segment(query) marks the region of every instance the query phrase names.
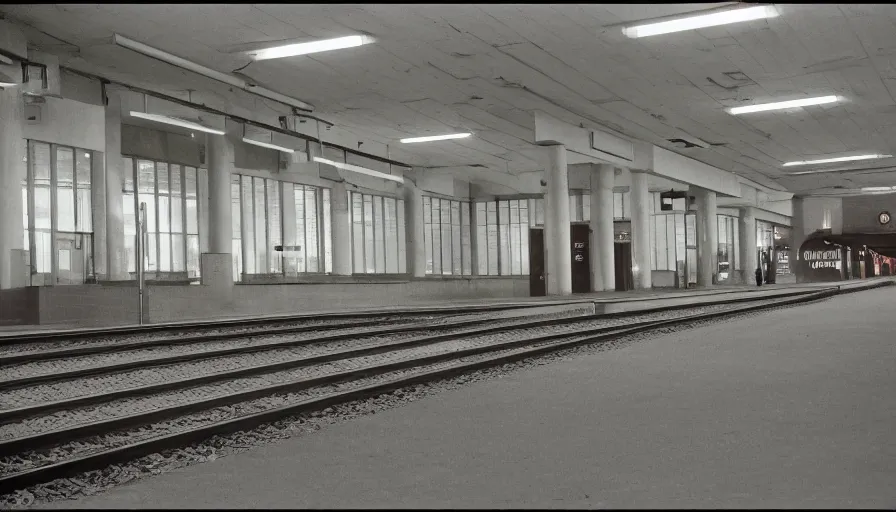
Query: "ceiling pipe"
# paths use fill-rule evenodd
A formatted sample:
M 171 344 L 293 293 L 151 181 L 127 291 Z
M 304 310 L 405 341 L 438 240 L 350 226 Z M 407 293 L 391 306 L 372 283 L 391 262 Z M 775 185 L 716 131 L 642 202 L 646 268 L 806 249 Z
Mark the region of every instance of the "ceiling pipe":
M 294 108 L 310 112 L 314 107 L 307 103 L 250 83 L 245 80 L 226 73 L 220 72 L 198 64 L 161 50 L 114 33 L 112 39 L 114 44 L 184 69 L 241 89 L 247 92 L 279 102 Z
M 72 68 L 60 66 L 60 70 L 71 73 L 93 80 L 99 81 L 103 86 L 104 94 L 103 101 L 106 101 L 105 93 L 107 85 L 112 84 L 139 93 L 151 96 L 200 111 L 222 116 L 237 122 L 258 127 L 312 142 L 316 142 L 342 150 L 350 153 L 377 161 L 401 167 L 412 168 L 408 164 L 374 155 L 361 152 L 354 149 L 329 142 L 324 142 L 317 138 L 277 126 L 270 125 L 225 112 L 205 105 L 193 103 L 176 97 L 153 91 Z M 333 124 L 326 121 L 321 121 L 326 124 Z

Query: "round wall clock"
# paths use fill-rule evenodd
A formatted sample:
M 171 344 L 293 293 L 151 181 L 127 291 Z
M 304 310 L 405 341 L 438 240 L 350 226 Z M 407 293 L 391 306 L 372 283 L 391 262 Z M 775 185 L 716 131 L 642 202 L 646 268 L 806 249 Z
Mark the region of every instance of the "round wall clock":
M 881 225 L 885 225 L 890 223 L 891 219 L 890 213 L 886 211 L 882 211 L 879 215 L 878 219 Z

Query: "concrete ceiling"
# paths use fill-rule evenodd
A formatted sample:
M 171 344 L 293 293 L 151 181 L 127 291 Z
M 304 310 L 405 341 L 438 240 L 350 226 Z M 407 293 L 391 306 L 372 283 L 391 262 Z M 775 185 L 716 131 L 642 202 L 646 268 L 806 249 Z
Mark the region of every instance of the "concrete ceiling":
M 896 153 L 896 5 L 778 5 L 780 17 L 634 40 L 623 36 L 618 24 L 710 8 L 726 4 L 628 5 L 515 5 L 169 4 L 43 5 L 0 5 L 6 17 L 33 27 L 29 34 L 42 50 L 61 55 L 63 64 L 176 93 L 210 88 L 209 81 L 110 44 L 110 36 L 115 32 L 226 73 L 250 62 L 242 52 L 265 42 L 336 37 L 363 32 L 374 36 L 376 43 L 352 49 L 253 63 L 241 72 L 271 89 L 313 104 L 317 115 L 364 139 L 390 145 L 392 157 L 419 166 L 445 167 L 481 164 L 495 172 L 519 174 L 543 168 L 538 148 L 532 144 L 532 111 L 539 110 L 566 121 L 594 129 L 609 129 L 677 152 L 764 184 L 804 194 L 819 190 L 896 185 L 896 168 L 856 173 L 855 169 L 887 166 L 890 159 L 837 167 L 848 172 L 787 176 L 781 163 L 843 154 Z M 836 104 L 738 116 L 726 114 L 725 107 L 837 93 L 846 100 Z M 410 146 L 396 143 L 402 137 L 459 131 L 474 131 L 476 138 Z M 679 149 L 667 138 L 695 137 L 713 145 L 707 149 Z M 263 109 L 280 107 L 265 100 Z

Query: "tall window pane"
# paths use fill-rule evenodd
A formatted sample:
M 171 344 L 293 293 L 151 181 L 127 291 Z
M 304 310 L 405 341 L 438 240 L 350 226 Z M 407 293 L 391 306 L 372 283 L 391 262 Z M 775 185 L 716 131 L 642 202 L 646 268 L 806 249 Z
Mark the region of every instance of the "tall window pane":
M 363 202 L 364 228 L 365 270 L 368 273 L 375 273 L 376 269 L 375 264 L 374 234 L 373 225 L 374 221 L 373 212 L 373 198 L 369 195 L 362 195 Z
M 385 254 L 385 240 L 384 225 L 383 198 L 378 196 L 373 196 L 373 203 L 374 227 L 374 240 L 375 268 L 377 273 L 386 273 Z
M 499 252 L 497 204 L 494 202 L 488 202 L 486 210 L 487 233 L 488 275 L 499 275 Z
M 460 217 L 461 203 L 457 201 L 451 201 L 451 235 L 453 275 L 463 275 L 463 257 L 461 237 L 461 219 Z
M 303 273 L 309 272 L 308 259 L 308 246 L 306 228 L 307 223 L 306 218 L 306 200 L 305 187 L 298 185 L 294 185 L 294 203 L 296 219 L 296 243 L 299 247 L 296 257 L 297 265 L 297 272 Z
M 239 176 L 235 175 L 231 177 L 231 214 L 232 236 L 232 251 L 233 271 L 234 281 L 239 281 L 243 271 L 242 264 L 242 246 L 240 196 L 240 189 Z
M 520 243 L 521 265 L 521 272 L 524 276 L 529 274 L 529 226 L 531 222 L 529 216 L 528 201 L 520 201 Z
M 332 249 L 331 204 L 331 190 L 326 188 L 322 190 L 323 204 L 323 220 L 324 234 L 323 238 L 325 259 L 325 267 L 324 271 L 328 273 L 332 272 Z
M 76 201 L 77 205 L 76 226 L 76 231 L 81 232 L 92 232 L 92 209 L 91 186 L 91 171 L 92 153 L 84 150 L 76 150 Z
M 264 180 L 260 178 L 253 178 L 254 202 L 255 245 L 255 252 L 256 268 L 258 273 L 267 273 L 268 265 L 268 248 L 266 222 L 265 197 L 265 189 Z
M 362 195 L 354 192 L 350 192 L 352 215 L 352 226 L 353 234 L 352 238 L 353 258 L 353 271 L 356 273 L 365 273 L 364 258 L 364 226 L 363 203 Z
M 391 198 L 384 198 L 385 241 L 386 263 L 386 272 L 390 274 L 395 274 L 399 272 L 398 263 L 398 242 L 396 204 L 396 200 Z
M 433 202 L 432 198 L 424 196 L 422 201 L 423 203 L 424 241 L 424 247 L 426 263 L 425 273 L 430 274 L 434 273 L 434 268 L 433 237 L 433 218 L 432 214 Z
M 431 233 L 433 262 L 433 274 L 437 275 L 442 273 L 442 254 L 441 221 L 441 200 L 436 198 L 432 198 L 432 229 Z
M 316 189 L 311 187 L 305 187 L 305 233 L 307 249 L 305 253 L 307 264 L 306 272 L 320 272 L 319 251 L 319 247 L 318 243 L 319 237 L 319 228 L 317 220 L 317 198 Z
M 509 201 L 499 201 L 498 204 L 499 239 L 499 247 L 500 275 L 507 275 L 512 274 L 510 252 L 509 248 L 510 244 L 510 236 L 509 234 L 510 228 Z
M 282 244 L 282 231 L 280 205 L 280 183 L 275 180 L 266 180 L 267 192 L 267 201 L 266 210 L 268 218 L 269 250 L 271 263 L 269 269 L 271 273 L 282 273 L 282 252 L 274 251 L 274 247 Z
M 461 249 L 463 261 L 463 275 L 471 275 L 472 273 L 471 234 L 470 203 L 461 203 Z
M 403 200 L 397 200 L 396 211 L 397 209 L 397 223 L 398 245 L 398 255 L 399 273 L 407 273 L 406 252 L 406 239 L 405 208 L 405 204 Z
M 453 257 L 452 244 L 451 219 L 451 201 L 445 200 L 441 200 L 441 214 L 440 229 L 442 258 L 442 274 L 450 275 L 452 272 L 452 261 Z
M 477 255 L 478 275 L 489 275 L 489 269 L 488 261 L 489 257 L 486 220 L 486 203 L 475 203 L 475 209 L 474 213 L 476 222 L 476 232 L 478 253 Z
M 256 270 L 255 231 L 253 189 L 251 176 L 241 176 L 241 210 L 243 213 L 242 221 L 245 234 L 243 241 L 243 245 L 246 255 L 243 262 L 246 274 L 255 274 Z
M 57 147 L 56 154 L 56 212 L 57 230 L 63 232 L 73 232 L 75 228 L 74 169 L 74 153 L 71 148 Z

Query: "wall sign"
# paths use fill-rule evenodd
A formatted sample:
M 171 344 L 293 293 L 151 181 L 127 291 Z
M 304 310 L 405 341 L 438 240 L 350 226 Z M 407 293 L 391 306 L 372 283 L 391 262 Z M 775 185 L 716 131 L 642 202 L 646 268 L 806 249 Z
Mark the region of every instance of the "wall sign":
M 809 264 L 809 268 L 814 269 L 820 269 L 829 268 L 840 269 L 841 265 L 841 250 L 839 248 L 831 250 L 804 250 L 802 256 L 803 260 Z
M 879 214 L 878 219 L 880 224 L 882 225 L 886 225 L 890 223 L 891 219 L 889 212 L 885 211 L 884 211 Z

